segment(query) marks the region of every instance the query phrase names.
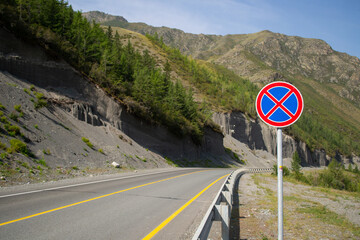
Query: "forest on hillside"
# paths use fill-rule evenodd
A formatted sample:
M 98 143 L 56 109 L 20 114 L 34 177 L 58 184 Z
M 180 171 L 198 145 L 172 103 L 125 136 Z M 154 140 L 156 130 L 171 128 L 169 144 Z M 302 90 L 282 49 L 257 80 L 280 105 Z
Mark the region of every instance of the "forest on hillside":
M 219 127 L 211 121 L 211 110 L 226 111 L 243 111 L 248 117 L 256 118 L 254 103 L 258 89 L 255 85 L 221 66 L 196 60 L 181 54 L 179 50 L 167 46 L 156 35 L 147 37 L 156 45 L 166 53 L 168 61 L 160 66 L 147 50 L 143 51 L 138 50 L 129 42 L 123 45 L 120 34 L 110 27 L 104 28 L 94 22 L 88 22 L 78 11 L 74 11 L 70 5 L 64 0 L 3 0 L 0 4 L 0 20 L 2 25 L 23 39 L 38 43 L 55 57 L 61 57 L 92 80 L 120 102 L 127 106 L 128 110 L 138 116 L 150 122 L 166 126 L 174 133 L 180 136 L 190 135 L 195 143 L 200 144 L 205 128 L 210 127 L 218 131 Z M 338 152 L 345 155 L 360 154 L 360 142 L 349 135 L 342 134 L 341 129 L 335 129 L 328 126 L 316 118 L 309 112 L 305 112 L 298 122 L 286 131 L 294 137 L 305 142 L 312 150 L 317 148 L 326 150 L 329 154 L 334 155 Z M 203 102 L 195 102 L 193 91 L 182 86 L 181 81 L 187 81 L 202 93 Z M 183 79 L 172 79 L 170 74 L 173 70 Z
M 59 54 L 73 66 L 91 78 L 106 91 L 128 107 L 129 111 L 148 121 L 165 125 L 174 133 L 181 136 L 190 134 L 195 143 L 200 143 L 205 125 L 215 127 L 209 119 L 209 111 L 204 106 L 200 106 L 194 101 L 192 91 L 186 89 L 177 81 L 173 82 L 170 78 L 170 66 L 166 63 L 163 69 L 157 66 L 156 62 L 150 55 L 148 51 L 139 52 L 131 45 L 130 40 L 125 46 L 121 42 L 118 32 L 114 33 L 110 27 L 105 31 L 96 22 L 89 23 L 85 18 L 81 16 L 81 12 L 75 12 L 64 0 L 37 0 L 15 1 L 10 0 L 2 7 L 5 11 L 2 22 L 17 35 L 28 40 L 35 40 L 45 47 Z

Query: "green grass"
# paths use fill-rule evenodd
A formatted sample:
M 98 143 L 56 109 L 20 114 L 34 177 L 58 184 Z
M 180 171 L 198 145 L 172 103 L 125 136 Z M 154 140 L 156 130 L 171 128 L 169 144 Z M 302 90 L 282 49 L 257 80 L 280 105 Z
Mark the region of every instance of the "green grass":
M 42 158 L 35 161 L 37 162 L 37 163 L 45 167 L 47 167 L 47 164 L 44 158 Z
M 5 144 L 0 141 L 0 150 L 6 150 L 7 148 Z
M 94 149 L 94 147 L 92 143 L 91 144 L 90 140 L 84 137 L 82 137 L 82 140 L 89 148 Z
M 50 149 L 45 150 L 44 148 L 42 152 L 44 153 L 42 154 L 49 155 L 51 154 Z
M 174 166 L 179 167 L 179 165 L 173 162 L 170 158 L 165 156 L 164 158 L 168 164 Z
M 6 116 L 2 116 L 1 115 L 0 122 L 7 124 L 9 124 L 9 121 L 8 121 Z
M 31 93 L 29 89 L 25 88 L 22 90 L 25 90 L 23 91 L 29 95 L 31 95 Z
M 316 204 L 315 206 L 304 206 L 296 209 L 297 212 L 302 213 L 306 213 L 311 215 L 319 219 L 324 223 L 337 226 L 350 229 L 354 235 L 359 236 L 360 236 L 360 229 L 356 226 L 350 222 L 344 217 L 337 214 L 329 210 L 324 206 L 317 203 Z
M 32 155 L 26 144 L 20 140 L 16 139 L 11 139 L 10 142 L 10 148 L 8 148 L 8 153 L 12 153 L 17 152 L 22 154 L 26 156 Z
M 0 158 L 4 160 L 6 158 L 8 158 L 8 154 L 5 152 L 0 154 Z M 3 163 L 1 162 L 0 162 L 1 164 Z
M 237 162 L 241 164 L 246 164 L 246 162 L 244 160 L 240 159 L 238 155 L 229 148 L 225 148 L 225 152 L 230 155 L 231 158 Z
M 5 130 L 7 131 L 10 136 L 14 137 L 18 135 L 21 135 L 20 127 L 18 126 L 7 123 L 7 124 L 4 125 Z
M 14 108 L 17 112 L 21 113 L 22 112 L 21 105 L 15 105 Z
M 63 124 L 61 123 L 59 124 L 65 129 L 69 131 L 71 131 L 71 129 Z
M 36 103 L 34 100 L 34 105 L 35 109 L 39 109 L 47 106 L 47 101 L 42 93 L 36 92 L 35 91 L 35 96 L 37 100 Z
M 16 122 L 20 121 L 18 120 L 19 116 L 14 112 L 10 113 L 10 114 L 9 118 Z

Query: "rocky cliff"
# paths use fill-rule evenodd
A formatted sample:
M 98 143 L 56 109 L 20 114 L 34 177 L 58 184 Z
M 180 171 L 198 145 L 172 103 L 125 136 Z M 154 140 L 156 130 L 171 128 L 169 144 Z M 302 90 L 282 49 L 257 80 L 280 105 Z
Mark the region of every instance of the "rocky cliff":
M 45 90 L 44 94 L 50 102 L 66 111 L 77 119 L 85 122 L 93 126 L 110 126 L 126 134 L 128 138 L 147 149 L 164 157 L 167 157 L 173 160 L 183 160 L 200 162 L 197 160 L 206 159 L 213 160 L 214 165 L 235 164 L 224 150 L 223 143 L 223 135 L 210 129 L 206 129 L 203 139 L 200 145 L 194 144 L 190 137 L 179 138 L 162 126 L 151 124 L 130 114 L 124 105 L 106 94 L 103 90 L 98 87 L 88 79 L 84 77 L 67 64 L 59 60 L 55 60 L 50 57 L 40 48 L 19 40 L 9 33 L 1 29 L 0 35 L 2 39 L 8 39 L 0 44 L 0 71 L 5 71 L 38 87 Z
M 219 124 L 224 134 L 232 137 L 245 144 L 250 148 L 256 150 L 264 150 L 276 156 L 277 151 L 276 140 L 277 136 L 276 129 L 270 127 L 258 119 L 254 120 L 249 118 L 241 112 L 233 112 L 231 113 L 216 113 L 212 116 L 215 123 Z M 282 140 L 283 138 L 283 148 L 282 150 L 284 158 L 292 158 L 295 151 L 297 151 L 302 161 L 302 166 L 327 166 L 331 160 L 331 159 L 323 149 L 316 149 L 312 151 L 308 148 L 304 142 L 298 141 L 283 133 Z M 337 160 L 346 164 L 351 163 L 360 164 L 360 158 L 356 156 L 348 157 L 338 154 L 335 157 Z

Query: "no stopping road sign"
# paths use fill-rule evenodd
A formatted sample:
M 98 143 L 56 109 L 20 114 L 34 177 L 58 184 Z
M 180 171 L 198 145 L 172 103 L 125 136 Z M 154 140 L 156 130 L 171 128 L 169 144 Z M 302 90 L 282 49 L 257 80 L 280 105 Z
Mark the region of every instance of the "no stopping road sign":
M 298 89 L 294 86 L 289 83 L 285 82 L 272 82 L 261 89 L 256 99 L 256 110 L 260 118 L 266 123 L 271 126 L 279 128 L 287 127 L 297 121 L 301 114 L 303 110 L 304 105 L 302 96 Z

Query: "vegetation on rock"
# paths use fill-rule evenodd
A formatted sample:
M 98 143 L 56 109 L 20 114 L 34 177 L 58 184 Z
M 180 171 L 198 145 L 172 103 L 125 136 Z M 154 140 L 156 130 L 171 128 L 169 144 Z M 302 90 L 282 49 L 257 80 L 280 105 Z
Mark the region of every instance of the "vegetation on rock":
M 165 67 L 165 69 L 158 67 L 156 62 L 147 51 L 142 52 L 136 51 L 129 41 L 126 45 L 121 44 L 119 33 L 113 33 L 110 27 L 105 32 L 96 22 L 90 23 L 78 12 L 73 11 L 67 2 L 55 0 L 44 1 L 40 0 L 30 0 L 26 1 L 7 1 L 0 6 L 4 13 L 1 18 L 2 24 L 21 37 L 36 41 L 45 47 L 54 54 L 56 52 L 78 69 L 89 76 L 109 93 L 126 104 L 129 110 L 140 117 L 152 122 L 158 122 L 167 126 L 177 135 L 191 135 L 195 142 L 200 143 L 203 134 L 204 128 L 208 120 L 194 100 L 192 92 L 186 89 L 178 82 L 173 83 L 170 78 L 169 69 Z M 46 102 L 41 94 L 36 94 L 37 100 L 34 104 L 36 108 L 45 106 Z

